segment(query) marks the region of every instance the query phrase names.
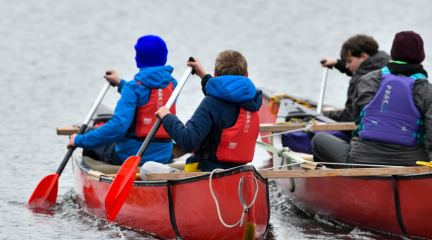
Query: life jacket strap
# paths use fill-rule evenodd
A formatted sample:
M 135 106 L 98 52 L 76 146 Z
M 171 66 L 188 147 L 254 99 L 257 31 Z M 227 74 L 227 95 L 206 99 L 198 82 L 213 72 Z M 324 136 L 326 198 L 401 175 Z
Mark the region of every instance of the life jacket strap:
M 415 80 L 419 79 L 419 78 L 423 79 L 427 79 L 427 77 L 422 73 L 417 73 L 410 76 L 410 77 L 414 79 Z M 391 73 L 388 67 L 385 67 L 381 69 L 381 72 L 384 74 L 391 74 Z
M 391 74 L 389 68 L 387 67 L 385 67 L 381 69 L 381 72 L 384 74 Z

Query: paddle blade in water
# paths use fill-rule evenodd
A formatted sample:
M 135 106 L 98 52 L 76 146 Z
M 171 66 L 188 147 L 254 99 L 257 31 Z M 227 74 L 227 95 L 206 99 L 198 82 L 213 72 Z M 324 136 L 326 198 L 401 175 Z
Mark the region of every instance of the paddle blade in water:
M 113 222 L 125 201 L 129 194 L 132 188 L 137 170 L 138 165 L 142 158 L 138 156 L 132 156 L 127 159 L 123 164 L 112 183 L 106 195 L 105 200 L 105 205 L 106 215 L 109 222 Z
M 42 179 L 34 191 L 27 203 L 26 206 L 32 208 L 36 208 L 40 207 L 47 208 L 52 207 L 56 203 L 58 188 L 58 180 L 60 175 L 56 173 L 57 174 L 53 174 L 49 175 Z

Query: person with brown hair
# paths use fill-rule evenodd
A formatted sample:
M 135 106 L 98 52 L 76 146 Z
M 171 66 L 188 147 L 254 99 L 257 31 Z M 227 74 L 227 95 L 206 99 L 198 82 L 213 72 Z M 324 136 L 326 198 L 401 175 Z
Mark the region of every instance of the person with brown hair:
M 324 57 L 321 61 L 323 67 L 334 67 L 340 71 L 340 72 L 352 77 L 349 83 L 349 86 L 347 92 L 347 98 L 344 110 L 334 111 L 329 111 L 322 113 L 326 116 L 338 122 L 352 122 L 356 120 L 353 109 L 353 96 L 358 79 L 362 76 L 372 71 L 378 70 L 384 67 L 390 61 L 390 56 L 386 53 L 382 51 L 378 51 L 379 45 L 372 37 L 358 34 L 348 39 L 343 45 L 340 53 L 341 59 L 335 59 Z
M 202 90 L 205 96 L 190 120 L 184 124 L 164 106 L 155 113 L 162 119 L 164 129 L 179 146 L 183 150 L 189 152 L 194 151 L 193 155 L 187 159 L 185 171 L 211 171 L 217 168 L 227 169 L 253 161 L 255 145 L 259 132 L 259 120 L 258 111 L 262 103 L 262 92 L 256 88 L 248 77 L 247 62 L 244 56 L 239 51 L 227 50 L 220 53 L 216 59 L 213 77 L 205 71 L 198 59 L 194 62 L 188 62 L 187 65 L 193 67 L 196 73 L 201 79 Z
M 355 164 L 365 164 L 407 166 L 416 166 L 417 161 L 431 162 L 430 152 L 432 148 L 432 85 L 428 80 L 428 74 L 421 63 L 425 60 L 424 44 L 420 35 L 412 31 L 404 31 L 396 34 L 391 49 L 391 60 L 380 70 L 372 71 L 359 79 L 353 96 L 354 116 L 358 117 L 356 123 L 358 127 L 353 133 L 354 137 L 347 143 L 335 137 L 325 133 L 318 133 L 312 140 L 313 153 L 315 162 L 328 162 L 341 163 L 341 165 L 329 165 L 335 168 L 346 168 L 346 163 Z

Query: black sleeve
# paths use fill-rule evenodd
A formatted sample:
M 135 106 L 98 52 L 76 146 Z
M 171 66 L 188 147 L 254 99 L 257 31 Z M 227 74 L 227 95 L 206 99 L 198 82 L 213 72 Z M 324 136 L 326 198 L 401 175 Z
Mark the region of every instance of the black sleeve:
M 346 65 L 346 64 L 343 60 L 339 59 L 337 59 L 337 63 L 334 67 L 342 73 L 344 73 L 349 76 L 353 76 L 353 74 L 350 70 L 345 67 Z

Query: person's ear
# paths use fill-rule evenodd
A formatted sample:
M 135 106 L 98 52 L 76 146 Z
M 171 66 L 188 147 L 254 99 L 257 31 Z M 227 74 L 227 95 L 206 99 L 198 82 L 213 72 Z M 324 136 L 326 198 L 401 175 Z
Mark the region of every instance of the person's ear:
M 362 52 L 361 54 L 361 58 L 366 59 L 370 56 L 365 52 Z
M 214 77 L 217 77 L 217 75 L 215 71 L 214 73 Z
M 246 72 L 245 77 L 248 77 L 249 73 L 248 75 L 248 72 Z

